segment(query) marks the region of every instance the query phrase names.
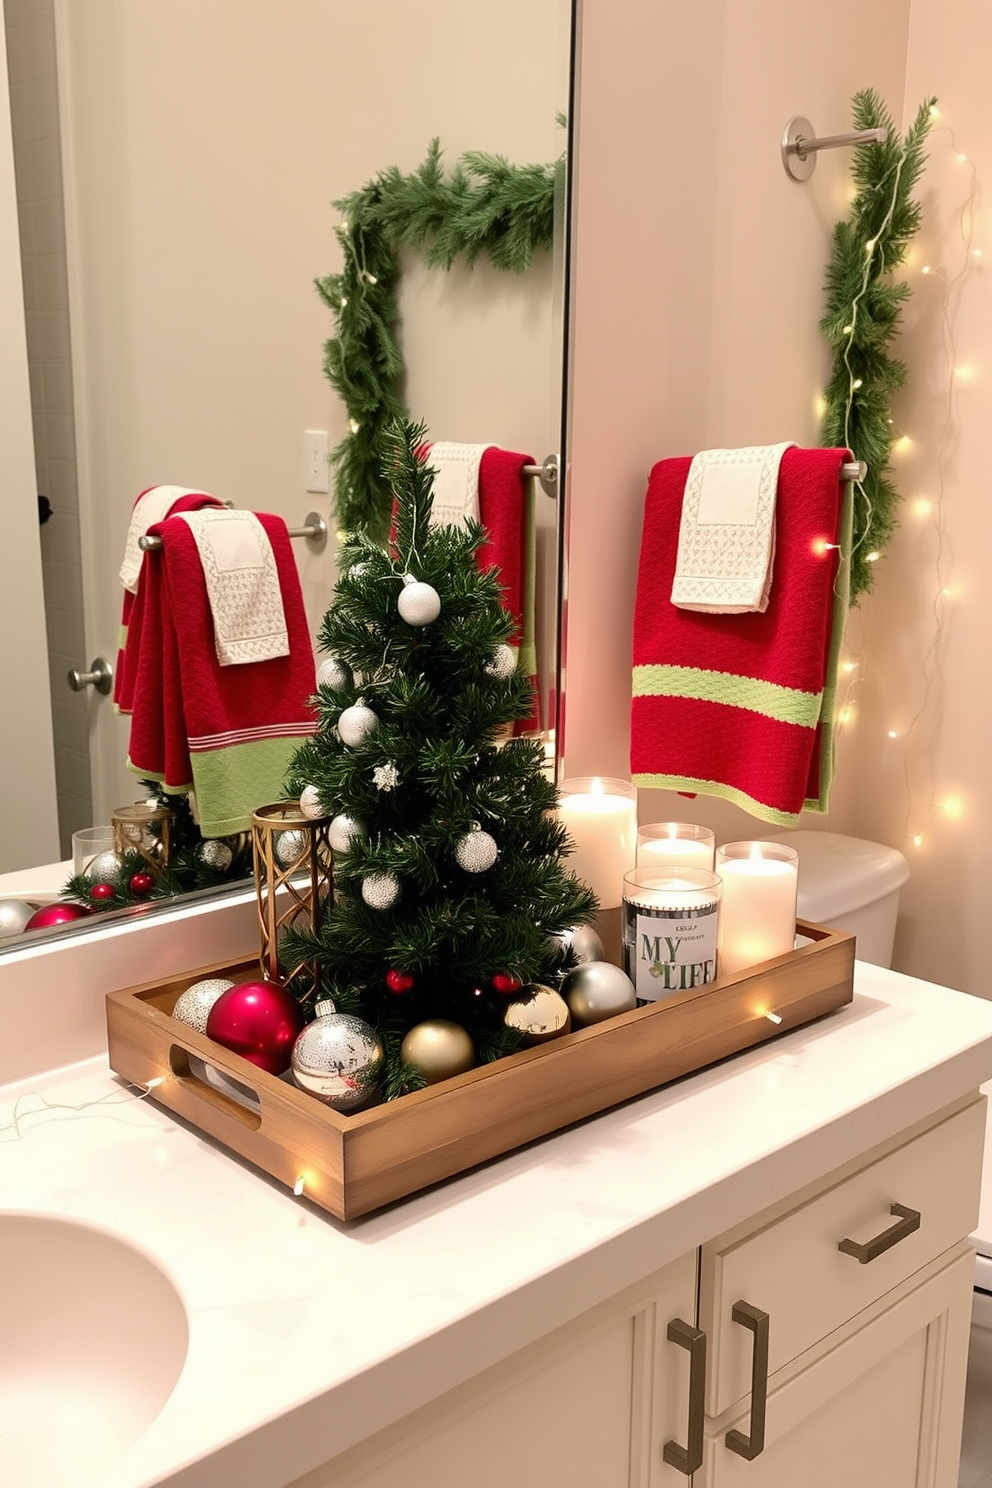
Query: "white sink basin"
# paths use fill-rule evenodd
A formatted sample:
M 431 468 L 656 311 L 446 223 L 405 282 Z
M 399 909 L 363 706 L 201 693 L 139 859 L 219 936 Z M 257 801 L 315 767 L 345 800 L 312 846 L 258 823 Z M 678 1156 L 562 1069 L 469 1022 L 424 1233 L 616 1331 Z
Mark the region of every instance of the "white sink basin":
M 77 1223 L 32 1214 L 0 1213 L 0 1483 L 7 1488 L 87 1488 L 144 1433 L 165 1404 L 181 1372 L 187 1351 L 188 1329 L 183 1304 L 169 1280 L 145 1255 L 115 1237 Z

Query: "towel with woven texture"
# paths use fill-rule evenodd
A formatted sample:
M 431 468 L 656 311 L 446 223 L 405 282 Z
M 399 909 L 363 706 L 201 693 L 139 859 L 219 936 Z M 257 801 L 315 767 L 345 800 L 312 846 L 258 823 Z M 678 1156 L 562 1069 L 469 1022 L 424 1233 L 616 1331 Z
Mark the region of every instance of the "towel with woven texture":
M 776 510 L 776 571 L 767 610 L 740 614 L 710 614 L 676 608 L 669 599 L 675 569 L 681 505 L 691 459 L 661 460 L 652 470 L 647 491 L 635 603 L 631 745 L 631 777 L 639 786 L 718 796 L 731 801 L 762 820 L 785 826 L 795 824 L 801 810 L 826 811 L 833 767 L 833 714 L 839 650 L 848 606 L 851 508 L 850 488 L 841 482 L 841 465 L 852 457 L 847 450 L 788 449 L 782 455 Z

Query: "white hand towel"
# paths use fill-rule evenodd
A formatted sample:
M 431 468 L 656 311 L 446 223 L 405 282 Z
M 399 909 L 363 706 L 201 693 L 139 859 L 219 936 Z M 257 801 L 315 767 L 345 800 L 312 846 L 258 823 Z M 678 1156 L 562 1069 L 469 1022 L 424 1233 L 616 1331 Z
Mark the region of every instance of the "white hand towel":
M 490 445 L 435 442 L 429 449 L 426 462 L 434 469 L 432 525 L 447 525 L 464 527 L 468 519 L 480 521 L 479 488 L 479 474 L 482 455 Z
M 140 495 L 133 506 L 126 538 L 124 556 L 119 574 L 121 585 L 132 594 L 136 593 L 139 575 L 144 554 L 139 545 L 139 539 L 146 534 L 149 528 L 164 519 L 173 503 L 181 497 L 198 493 L 191 489 L 172 485 L 160 485 L 151 488 Z
M 263 661 L 289 655 L 290 649 L 277 567 L 268 536 L 254 513 L 241 510 L 208 510 L 180 514 L 170 520 L 187 521 L 195 541 L 201 562 L 214 625 L 217 661 L 222 666 Z
M 774 445 L 702 451 L 692 459 L 683 499 L 676 566 L 670 601 L 679 608 L 715 613 L 765 612 L 769 600 L 775 553 L 775 510 L 779 468 L 784 451 L 792 446 L 792 441 Z

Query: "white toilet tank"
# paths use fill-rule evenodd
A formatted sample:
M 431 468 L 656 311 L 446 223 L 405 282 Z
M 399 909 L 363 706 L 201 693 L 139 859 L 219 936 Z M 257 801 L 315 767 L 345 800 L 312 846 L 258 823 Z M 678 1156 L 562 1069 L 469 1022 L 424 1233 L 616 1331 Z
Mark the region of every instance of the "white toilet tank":
M 891 964 L 900 890 L 909 876 L 909 867 L 903 855 L 895 849 L 862 839 L 829 832 L 803 830 L 769 834 L 795 848 L 799 852 L 798 915 L 803 919 L 852 932 L 857 936 L 856 955 L 858 959 L 886 967 Z

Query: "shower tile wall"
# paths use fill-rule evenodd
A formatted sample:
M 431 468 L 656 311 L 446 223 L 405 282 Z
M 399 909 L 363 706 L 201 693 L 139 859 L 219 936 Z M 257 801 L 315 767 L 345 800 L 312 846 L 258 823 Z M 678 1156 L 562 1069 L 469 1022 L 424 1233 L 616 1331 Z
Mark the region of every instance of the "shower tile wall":
M 72 830 L 92 823 L 88 730 L 89 694 L 71 692 L 65 680 L 69 668 L 86 668 L 91 658 L 84 655 L 83 590 L 79 527 L 72 375 L 53 0 L 4 0 L 11 112 L 19 217 L 38 490 L 50 500 L 53 515 L 40 530 L 51 686 L 60 839 L 63 857 L 69 857 Z

